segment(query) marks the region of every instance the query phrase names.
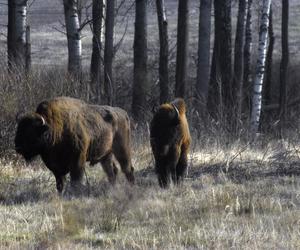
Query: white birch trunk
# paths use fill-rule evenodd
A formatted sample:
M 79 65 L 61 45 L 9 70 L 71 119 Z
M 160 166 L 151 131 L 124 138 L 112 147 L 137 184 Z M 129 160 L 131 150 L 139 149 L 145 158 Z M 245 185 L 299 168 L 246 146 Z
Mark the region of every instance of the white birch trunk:
M 26 55 L 26 37 L 27 17 L 27 0 L 15 0 L 15 37 L 16 39 L 15 44 L 16 48 L 15 49 L 16 53 L 15 57 L 16 61 L 16 65 L 22 69 L 26 68 L 25 67 Z
M 246 27 L 245 34 L 245 38 L 244 53 L 243 57 L 244 57 L 244 70 L 243 82 L 244 80 L 243 87 L 244 101 L 243 105 L 244 107 L 244 111 L 248 113 L 249 112 L 251 108 L 250 108 L 252 88 L 252 82 L 251 65 L 252 45 L 252 0 L 248 0 L 247 9 Z
M 265 70 L 265 66 L 267 49 L 268 31 L 271 0 L 263 0 L 263 5 L 259 35 L 259 39 L 258 56 L 256 68 L 256 75 L 255 75 L 252 100 L 252 105 L 251 118 L 250 123 L 251 123 L 250 127 L 252 139 L 255 139 L 258 129 L 260 120 L 262 100 L 262 89 Z
M 106 15 L 107 1 L 105 0 L 103 0 L 103 10 L 102 14 L 104 22 L 102 23 L 102 27 L 100 37 L 101 37 L 101 41 L 105 41 L 105 25 Z
M 70 74 L 80 76 L 81 68 L 82 44 L 81 43 L 80 30 L 79 32 L 80 27 L 78 13 L 77 4 L 77 0 L 64 0 L 64 5 L 65 19 L 67 36 L 68 44 L 68 57 L 69 55 L 68 64 L 68 70 Z

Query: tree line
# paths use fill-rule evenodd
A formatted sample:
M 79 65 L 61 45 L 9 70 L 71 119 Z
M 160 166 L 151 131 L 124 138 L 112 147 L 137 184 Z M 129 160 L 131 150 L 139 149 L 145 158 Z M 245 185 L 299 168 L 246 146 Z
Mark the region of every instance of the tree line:
M 260 21 L 258 51 L 253 51 L 252 22 L 253 0 L 238 0 L 238 7 L 235 37 L 233 42 L 232 37 L 233 0 L 199 0 L 198 50 L 197 55 L 197 78 L 193 87 L 192 103 L 195 110 L 200 114 L 219 121 L 232 135 L 237 135 L 246 122 L 250 124 L 250 130 L 254 139 L 260 125 L 263 99 L 266 109 L 272 105 L 269 99 L 272 69 L 272 57 L 274 42 L 272 12 L 272 0 L 259 1 L 260 11 Z M 92 51 L 90 67 L 90 80 L 87 86 L 89 90 L 89 98 L 92 102 L 113 105 L 116 98 L 116 87 L 114 82 L 113 67 L 116 48 L 114 41 L 114 29 L 116 12 L 125 1 L 106 0 L 91 0 L 92 19 L 81 21 L 82 0 L 63 0 L 66 33 L 68 44 L 68 73 L 74 78 L 80 80 L 82 72 L 81 59 L 82 48 L 81 39 L 81 31 L 85 25 L 90 24 L 92 32 Z M 169 102 L 173 97 L 186 97 L 188 66 L 189 22 L 190 0 L 178 0 L 177 47 L 176 55 L 175 88 L 171 88 L 169 66 L 170 39 L 168 35 L 168 14 L 164 0 L 152 0 L 156 7 L 158 28 L 159 52 L 159 103 Z M 135 9 L 134 44 L 133 48 L 134 58 L 132 93 L 132 114 L 136 120 L 143 120 L 147 105 L 147 96 L 151 89 L 152 84 L 147 77 L 148 62 L 147 39 L 147 16 L 149 0 L 135 0 L 132 5 Z M 7 41 L 8 71 L 14 74 L 28 74 L 31 68 L 30 45 L 30 29 L 27 19 L 28 0 L 8 0 L 8 18 Z M 282 0 L 282 22 L 281 26 L 282 48 L 282 54 L 280 66 L 280 82 L 279 101 L 276 106 L 280 129 L 284 128 L 287 114 L 287 83 L 289 59 L 288 32 L 289 10 L 289 0 Z M 251 60 L 256 52 L 257 60 L 254 74 L 251 69 Z

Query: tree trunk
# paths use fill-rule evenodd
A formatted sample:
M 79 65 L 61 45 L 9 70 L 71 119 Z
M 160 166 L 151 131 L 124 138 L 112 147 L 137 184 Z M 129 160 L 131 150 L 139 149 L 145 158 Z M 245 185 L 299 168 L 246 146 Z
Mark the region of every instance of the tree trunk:
M 244 67 L 243 82 L 244 80 L 243 87 L 243 96 L 244 94 L 243 103 L 243 109 L 245 113 L 249 114 L 250 110 L 251 104 L 252 84 L 251 64 L 252 44 L 252 0 L 248 0 L 247 11 L 246 26 L 245 35 L 244 56 L 243 54 L 244 60 Z
M 221 14 L 220 1 L 214 0 L 214 45 L 212 59 L 210 75 L 209 87 L 208 92 L 207 109 L 211 117 L 215 119 L 221 118 L 222 114 L 222 103 L 221 90 L 222 86 L 220 72 L 220 64 L 219 60 L 220 54 L 220 42 L 221 36 L 220 38 L 222 23 Z
M 222 101 L 223 101 L 224 117 L 225 118 L 224 122 L 231 124 L 233 112 L 232 114 L 234 103 L 232 81 L 232 47 L 231 34 L 232 36 L 231 29 L 231 0 L 222 0 L 221 3 L 220 8 L 222 24 L 221 23 L 220 45 L 220 49 L 221 53 L 219 58 L 220 64 L 221 81 Z
M 132 109 L 133 115 L 136 120 L 143 120 L 146 109 L 147 99 L 147 95 L 149 92 L 149 86 L 147 76 L 147 0 L 136 0 L 135 30 L 134 39 L 134 71 L 133 92 Z
M 169 81 L 168 60 L 169 53 L 168 38 L 168 24 L 166 15 L 166 11 L 165 7 L 164 0 L 156 0 L 157 12 L 158 22 L 159 32 L 160 48 L 159 69 L 159 73 L 160 95 L 160 103 L 165 103 L 169 101 Z
M 106 9 L 105 30 L 105 39 L 104 60 L 104 86 L 105 92 L 103 98 L 106 99 L 105 102 L 106 104 L 111 105 L 113 104 L 114 96 L 114 87 L 113 76 L 112 67 L 114 52 L 113 38 L 114 32 L 115 0 L 109 0 L 111 1 L 107 1 Z
M 77 4 L 77 0 L 64 0 L 64 8 L 66 28 L 68 44 L 68 70 L 71 75 L 77 77 L 75 78 L 80 78 L 81 72 L 81 59 L 82 49 L 80 33 L 79 28 L 80 28 L 78 15 Z
M 187 63 L 188 43 L 188 1 L 190 0 L 179 0 L 178 9 L 178 15 L 177 38 L 177 46 L 176 69 L 176 75 L 175 96 L 178 97 L 184 97 L 185 95 L 186 84 L 187 78 L 187 67 L 188 61 Z
M 196 106 L 198 111 L 205 112 L 207 103 L 209 83 L 210 65 L 210 46 L 211 24 L 211 14 L 212 0 L 200 0 L 199 22 L 198 45 L 198 60 L 197 71 L 196 94 L 196 102 L 197 100 Z
M 213 117 L 218 118 L 225 123 L 231 119 L 230 115 L 232 111 L 233 96 L 232 79 L 232 61 L 231 57 L 232 52 L 231 43 L 231 0 L 225 0 L 223 1 L 217 0 L 214 1 L 215 17 L 215 35 L 214 48 L 211 72 L 211 76 L 209 92 L 208 109 L 210 113 Z
M 281 34 L 282 40 L 282 57 L 280 65 L 280 102 L 279 115 L 280 123 L 281 135 L 282 137 L 282 133 L 285 123 L 286 119 L 287 107 L 287 84 L 288 72 L 289 56 L 288 35 L 289 12 L 289 0 L 282 0 L 282 36 Z
M 267 105 L 271 104 L 271 95 L 272 75 L 272 71 L 273 57 L 274 43 L 275 39 L 273 31 L 273 15 L 272 6 L 271 4 L 270 11 L 269 21 L 268 36 L 269 42 L 267 54 L 266 63 L 266 77 L 263 90 L 264 102 L 265 105 Z
M 82 23 L 82 15 L 83 5 L 83 1 L 81 0 L 77 0 L 77 5 L 78 15 L 79 25 L 83 24 Z
M 219 44 L 216 39 L 216 33 L 215 36 L 214 46 L 212 58 L 210 78 L 208 92 L 208 98 L 206 108 L 208 111 L 211 117 L 215 119 L 220 115 L 220 111 L 219 109 L 221 102 L 220 94 L 221 92 L 220 87 L 220 83 L 219 78 L 220 74 L 219 69 L 219 65 L 217 59 L 217 54 L 219 54 Z
M 91 89 L 90 93 L 92 101 L 99 104 L 101 99 L 101 55 L 102 47 L 101 34 L 102 30 L 103 10 L 103 0 L 93 0 L 92 11 L 92 15 L 93 21 L 92 25 L 93 35 L 92 46 L 91 69 Z
M 272 73 L 273 63 L 273 55 L 275 38 L 273 30 L 273 16 L 272 5 L 271 3 L 270 10 L 269 20 L 268 37 L 268 48 L 266 58 L 266 62 L 265 79 L 263 84 L 262 95 L 263 95 L 262 100 L 262 105 L 264 106 L 268 106 L 272 104 L 272 79 L 273 71 Z M 265 126 L 261 127 L 265 130 L 270 130 L 273 125 L 271 125 L 272 123 L 272 113 L 274 113 L 270 110 L 266 110 L 263 108 L 261 116 L 261 124 Z
M 9 71 L 16 70 L 20 73 L 23 73 L 26 68 L 26 40 L 27 18 L 27 6 L 28 0 L 14 0 L 12 1 L 8 1 L 8 37 L 7 41 L 8 55 L 8 61 Z
M 242 97 L 243 83 L 243 68 L 244 64 L 243 59 L 244 39 L 245 31 L 245 27 L 247 0 L 239 0 L 239 6 L 237 22 L 236 33 L 235 43 L 234 62 L 234 69 L 233 84 L 235 97 L 234 100 L 236 101 L 235 108 L 236 112 L 234 117 L 236 120 L 235 129 L 238 130 L 241 119 L 242 107 L 242 101 L 243 95 Z
M 7 45 L 8 65 L 8 69 L 11 73 L 15 66 L 15 52 L 16 40 L 16 36 L 15 11 L 15 2 L 14 0 L 10 0 L 9 2 L 8 0 L 8 20 L 7 39 Z
M 269 19 L 271 0 L 263 0 L 262 14 L 259 35 L 259 39 L 258 56 L 256 68 L 256 73 L 254 81 L 254 88 L 252 100 L 252 107 L 251 118 L 250 123 L 251 121 L 251 127 L 250 127 L 252 139 L 255 139 L 258 129 L 260 121 L 261 110 L 262 98 L 262 88 L 265 70 L 266 55 L 268 35 Z
M 26 30 L 26 46 L 25 51 L 26 55 L 25 64 L 25 71 L 27 76 L 28 76 L 31 70 L 31 46 L 30 31 L 30 27 L 31 26 L 27 25 Z

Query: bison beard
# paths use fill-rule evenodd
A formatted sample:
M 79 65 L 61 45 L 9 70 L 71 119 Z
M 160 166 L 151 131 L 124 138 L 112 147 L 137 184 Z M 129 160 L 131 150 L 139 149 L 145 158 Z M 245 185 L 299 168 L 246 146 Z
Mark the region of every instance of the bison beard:
M 177 184 L 182 180 L 186 171 L 188 158 L 187 157 L 191 140 L 189 130 L 188 124 L 185 113 L 186 113 L 185 103 L 183 99 L 177 97 L 173 102 L 164 104 L 161 105 L 154 115 L 150 125 L 150 140 L 153 153 L 155 160 L 155 166 L 159 184 L 163 189 L 169 185 L 170 175 L 174 183 Z
M 130 122 L 126 111 L 119 108 L 107 106 L 89 105 L 82 101 L 77 99 L 65 97 L 60 97 L 45 101 L 39 104 L 35 113 L 27 114 L 19 121 L 15 139 L 15 143 L 16 151 L 22 155 L 27 162 L 34 157 L 40 155 L 44 163 L 53 173 L 56 179 L 56 186 L 59 193 L 63 191 L 65 175 L 70 173 L 72 186 L 77 186 L 82 180 L 85 163 L 88 160 L 92 166 L 100 161 L 111 183 L 115 183 L 118 170 L 116 169 L 115 158 L 119 163 L 122 170 L 130 183 L 134 183 L 133 167 L 131 162 L 130 141 Z

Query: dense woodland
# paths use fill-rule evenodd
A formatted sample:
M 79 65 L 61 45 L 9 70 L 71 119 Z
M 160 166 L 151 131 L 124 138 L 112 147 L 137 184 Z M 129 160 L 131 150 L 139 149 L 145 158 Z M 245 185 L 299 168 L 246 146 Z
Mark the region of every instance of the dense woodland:
M 189 26 L 196 20 L 194 15 L 192 21 L 188 14 L 195 10 L 195 1 L 178 1 L 176 37 L 169 38 L 168 12 L 165 1 L 81 1 L 64 1 L 60 4 L 64 14 L 64 23 L 59 29 L 60 34 L 67 38 L 68 63 L 65 77 L 68 91 L 61 94 L 77 96 L 93 103 L 125 106 L 135 120 L 140 123 L 148 122 L 151 116 L 149 112 L 154 106 L 171 100 L 175 97 L 184 97 L 189 104 L 189 113 L 196 129 L 199 123 L 219 124 L 218 130 L 222 130 L 231 137 L 238 138 L 247 131 L 248 139 L 255 139 L 258 132 L 275 134 L 280 137 L 290 121 L 298 102 L 296 83 L 289 81 L 289 1 L 256 1 L 200 1 L 198 5 L 197 31 Z M 38 61 L 32 67 L 31 52 L 31 43 L 35 43 L 30 36 L 30 11 L 36 3 L 29 1 L 9 1 L 0 5 L 7 9 L 7 28 L 6 33 L 7 53 L 2 55 L 2 65 L 7 68 L 2 70 L 3 82 L 22 81 L 27 82 L 27 86 L 33 84 L 32 79 L 37 75 Z M 122 61 L 134 60 L 131 70 L 122 80 L 118 72 L 121 65 L 117 65 L 119 50 L 129 35 L 128 18 L 134 19 L 132 57 Z M 92 47 L 89 66 L 82 63 L 83 48 L 82 44 L 83 30 L 92 34 Z M 273 8 L 280 5 L 281 11 L 280 26 L 279 34 L 274 47 Z M 157 34 L 149 33 L 148 16 L 152 10 L 151 17 L 157 16 Z M 157 39 L 158 53 L 154 54 L 147 48 L 150 39 Z M 127 24 L 118 29 L 118 39 L 115 33 L 118 24 L 127 20 Z M 274 74 L 274 68 L 279 60 L 280 65 L 279 74 Z M 280 50 L 280 54 L 273 59 L 274 50 Z M 14 110 L 13 113 L 26 111 L 22 103 L 23 110 Z M 192 80 L 190 74 L 196 75 Z M 125 101 L 124 92 L 128 95 Z M 51 96 L 56 95 L 49 90 Z M 2 82 L 3 88 L 8 87 Z M 196 45 L 191 48 L 190 43 Z

